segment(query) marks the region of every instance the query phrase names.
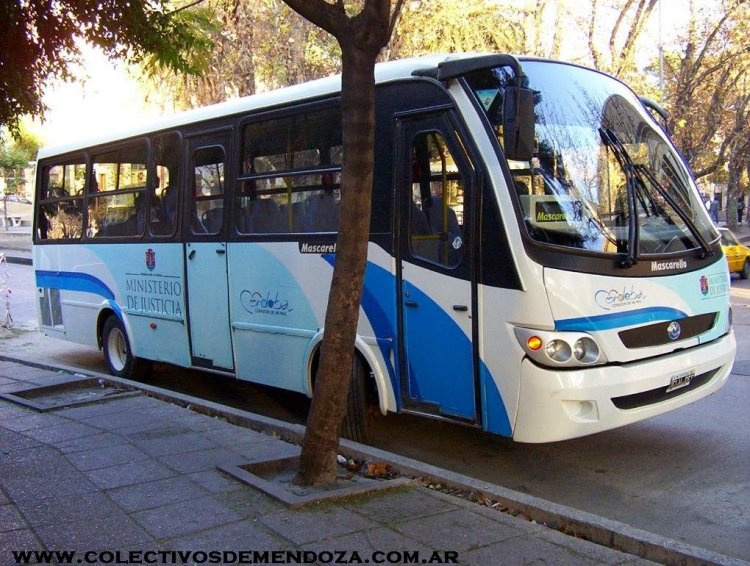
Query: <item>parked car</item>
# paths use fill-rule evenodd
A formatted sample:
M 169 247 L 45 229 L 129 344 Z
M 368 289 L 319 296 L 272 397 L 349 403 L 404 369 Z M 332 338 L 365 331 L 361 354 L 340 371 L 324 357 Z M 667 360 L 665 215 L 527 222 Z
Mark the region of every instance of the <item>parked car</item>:
M 730 273 L 738 273 L 741 279 L 748 279 L 750 276 L 750 248 L 742 244 L 731 230 L 724 228 L 720 228 L 721 244 L 724 253 L 727 259 Z

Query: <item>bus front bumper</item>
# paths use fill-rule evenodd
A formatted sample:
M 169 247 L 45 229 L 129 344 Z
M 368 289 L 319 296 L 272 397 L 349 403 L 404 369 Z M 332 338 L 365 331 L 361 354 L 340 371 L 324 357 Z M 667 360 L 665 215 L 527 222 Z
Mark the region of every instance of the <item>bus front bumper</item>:
M 564 440 L 607 430 L 656 416 L 696 401 L 717 391 L 727 380 L 731 370 L 736 350 L 735 334 L 731 331 L 726 335 L 708 344 L 660 357 L 622 365 L 609 365 L 586 369 L 562 371 L 541 367 L 526 359 L 522 362 L 518 413 L 513 434 L 514 441 L 536 443 Z

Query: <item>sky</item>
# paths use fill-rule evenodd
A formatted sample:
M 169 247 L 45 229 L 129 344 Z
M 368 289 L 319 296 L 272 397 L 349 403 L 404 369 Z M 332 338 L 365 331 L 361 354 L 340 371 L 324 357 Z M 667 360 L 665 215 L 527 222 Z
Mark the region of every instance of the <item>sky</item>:
M 49 108 L 44 123 L 35 125 L 34 129 L 39 135 L 45 145 L 54 145 L 70 140 L 71 136 L 80 139 L 99 135 L 103 126 L 115 130 L 121 130 L 142 122 L 148 123 L 166 115 L 166 110 L 158 104 L 145 102 L 146 93 L 137 80 L 128 74 L 125 64 L 111 61 L 95 49 L 83 46 L 84 64 L 78 73 L 85 80 L 68 83 L 57 82 L 48 87 L 44 100 Z M 665 44 L 674 39 L 676 33 L 686 25 L 688 0 L 661 0 L 662 36 Z M 655 10 L 644 36 L 644 45 L 652 45 L 655 54 L 659 36 L 658 10 Z M 575 8 L 585 4 L 576 0 L 557 0 L 562 4 Z M 695 0 L 702 4 L 714 4 L 720 0 Z M 652 57 L 647 50 L 641 50 L 642 54 L 648 58 Z

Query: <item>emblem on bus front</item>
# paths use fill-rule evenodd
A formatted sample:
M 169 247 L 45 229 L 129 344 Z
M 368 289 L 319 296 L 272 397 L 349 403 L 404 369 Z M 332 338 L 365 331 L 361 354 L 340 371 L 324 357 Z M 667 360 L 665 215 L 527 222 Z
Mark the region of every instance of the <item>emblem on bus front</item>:
M 676 321 L 672 321 L 667 327 L 667 331 L 668 335 L 671 340 L 677 340 L 680 336 L 681 332 L 681 328 L 680 324 Z
M 145 253 L 145 264 L 149 271 L 154 271 L 156 264 L 156 258 L 155 253 L 153 249 L 149 248 Z

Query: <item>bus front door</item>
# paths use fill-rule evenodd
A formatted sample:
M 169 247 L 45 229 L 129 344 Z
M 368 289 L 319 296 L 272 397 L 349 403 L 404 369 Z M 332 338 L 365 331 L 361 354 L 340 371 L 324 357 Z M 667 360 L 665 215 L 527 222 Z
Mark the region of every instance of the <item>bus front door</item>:
M 216 133 L 211 135 L 192 138 L 188 140 L 190 163 L 188 178 L 189 191 L 186 232 L 188 240 L 185 247 L 192 360 L 195 366 L 231 371 L 234 367 L 230 326 L 227 269 L 227 249 L 224 224 L 225 212 L 224 205 L 226 150 L 229 140 L 229 134 Z
M 470 423 L 481 422 L 475 361 L 474 332 L 475 287 L 473 283 L 471 222 L 473 173 L 468 157 L 462 152 L 462 144 L 451 141 L 455 131 L 444 116 L 399 121 L 400 169 L 403 173 L 399 194 L 400 227 L 399 258 L 401 385 L 404 410 L 439 416 Z

